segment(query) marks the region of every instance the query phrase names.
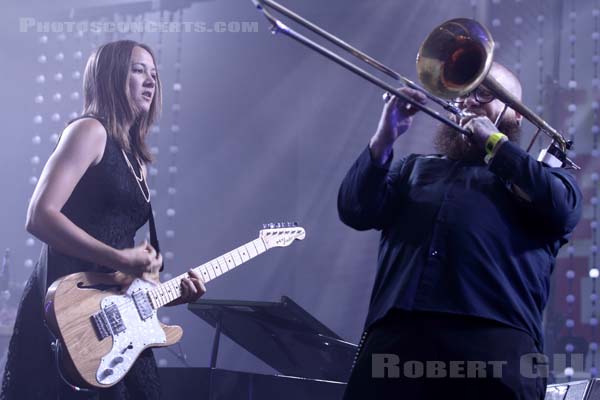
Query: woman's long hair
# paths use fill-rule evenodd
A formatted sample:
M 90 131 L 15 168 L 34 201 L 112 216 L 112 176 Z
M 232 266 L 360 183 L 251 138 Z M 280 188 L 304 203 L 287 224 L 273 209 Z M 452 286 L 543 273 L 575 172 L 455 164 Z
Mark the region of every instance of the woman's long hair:
M 128 79 L 131 69 L 131 59 L 133 47 L 139 46 L 149 52 L 155 64 L 155 58 L 153 52 L 147 45 L 129 40 L 121 40 L 102 44 L 90 57 L 86 65 L 83 82 L 84 98 L 84 107 L 83 114 L 96 116 L 103 120 L 109 135 L 115 139 L 123 149 L 139 158 L 143 162 L 152 162 L 152 156 L 145 140 L 151 126 L 159 116 L 162 106 L 162 95 L 161 84 L 157 70 L 155 82 L 155 93 L 148 112 L 137 113 L 134 106 L 129 90 Z

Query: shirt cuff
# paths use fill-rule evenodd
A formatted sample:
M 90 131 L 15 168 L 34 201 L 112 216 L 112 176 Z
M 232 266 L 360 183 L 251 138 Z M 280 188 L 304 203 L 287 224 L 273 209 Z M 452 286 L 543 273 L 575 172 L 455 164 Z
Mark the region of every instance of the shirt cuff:
M 368 152 L 369 161 L 372 167 L 388 171 L 392 162 L 394 156 L 393 149 L 391 151 L 386 161 L 382 164 L 373 158 L 371 154 L 371 150 L 369 145 L 367 145 L 366 152 L 367 154 Z
M 515 143 L 510 141 L 507 141 L 501 145 L 489 163 L 489 168 L 491 172 L 506 180 L 511 180 L 518 172 L 526 158 L 530 157 L 528 153 L 526 152 Z

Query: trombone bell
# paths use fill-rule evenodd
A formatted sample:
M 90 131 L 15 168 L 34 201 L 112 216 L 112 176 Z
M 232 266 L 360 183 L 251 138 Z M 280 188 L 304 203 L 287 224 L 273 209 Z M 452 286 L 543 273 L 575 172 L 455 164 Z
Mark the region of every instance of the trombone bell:
M 474 20 L 463 18 L 457 18 L 445 22 L 435 28 L 421 44 L 416 61 L 417 74 L 420 81 L 428 91 L 439 97 L 451 100 L 465 95 L 478 87 L 486 77 L 491 67 L 493 59 L 494 41 L 489 31 L 482 25 Z

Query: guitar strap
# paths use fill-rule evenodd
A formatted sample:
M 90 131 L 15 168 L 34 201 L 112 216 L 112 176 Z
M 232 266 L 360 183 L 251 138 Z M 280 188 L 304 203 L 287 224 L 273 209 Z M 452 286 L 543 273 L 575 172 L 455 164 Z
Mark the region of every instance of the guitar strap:
M 150 207 L 149 214 L 149 219 L 150 239 L 150 243 L 155 250 L 156 250 L 157 254 L 160 254 L 160 249 L 157 235 L 156 230 L 154 218 L 154 215 L 151 202 L 150 204 L 149 202 Z M 161 267 L 159 271 L 162 272 L 164 268 L 164 259 Z

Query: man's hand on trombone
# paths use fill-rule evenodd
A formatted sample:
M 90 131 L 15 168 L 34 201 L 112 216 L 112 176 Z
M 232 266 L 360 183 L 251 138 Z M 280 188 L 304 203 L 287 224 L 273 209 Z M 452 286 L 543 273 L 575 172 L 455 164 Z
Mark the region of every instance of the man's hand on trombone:
M 396 96 L 391 96 L 391 98 L 385 103 L 376 132 L 371 139 L 369 144 L 371 155 L 373 160 L 380 165 L 385 164 L 391 155 L 393 144 L 410 126 L 412 122 L 412 116 L 420 110 Z M 422 92 L 409 88 L 405 87 L 398 89 L 401 93 L 421 104 L 426 104 L 427 98 Z
M 464 140 L 468 141 L 469 145 L 482 151 L 483 153 L 485 150 L 485 145 L 491 135 L 500 131 L 484 112 L 477 113 L 471 112 L 465 112 L 462 118 L 459 119 L 456 115 L 451 114 L 449 118 L 472 133 L 473 135 L 468 138 L 461 136 Z
M 486 116 L 477 116 L 470 119 L 466 123 L 460 124 L 474 134 L 469 138 L 472 145 L 479 149 L 483 152 L 485 149 L 485 145 L 490 136 L 499 131 L 495 124 Z

